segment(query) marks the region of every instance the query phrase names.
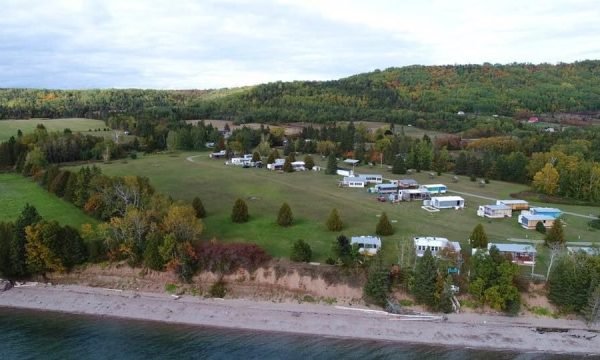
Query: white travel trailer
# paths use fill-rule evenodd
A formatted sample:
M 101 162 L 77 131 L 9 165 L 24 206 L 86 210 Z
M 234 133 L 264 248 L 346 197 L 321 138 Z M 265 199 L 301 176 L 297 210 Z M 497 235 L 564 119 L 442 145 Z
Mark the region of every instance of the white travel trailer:
M 381 247 L 381 238 L 374 236 L 359 236 L 355 237 L 351 237 L 351 245 L 357 244 L 359 251 L 359 253 L 367 255 L 373 255 L 377 254 Z

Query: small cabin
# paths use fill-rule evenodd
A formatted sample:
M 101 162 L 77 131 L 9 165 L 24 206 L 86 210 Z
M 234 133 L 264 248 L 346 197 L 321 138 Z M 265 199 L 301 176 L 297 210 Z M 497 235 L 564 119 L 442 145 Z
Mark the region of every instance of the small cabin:
M 383 182 L 383 176 L 379 174 L 359 174 L 358 176 L 365 178 L 365 180 L 369 183 L 378 184 L 382 184 Z
M 394 194 L 398 192 L 398 185 L 394 184 L 378 184 L 374 186 L 378 194 Z
M 349 177 L 355 176 L 353 170 L 351 169 L 341 168 L 337 168 L 336 173 L 338 175 Z
M 536 250 L 534 246 L 529 244 L 514 244 L 488 243 L 488 252 L 494 245 L 502 255 L 510 255 L 513 263 L 515 263 L 518 265 L 527 265 L 531 266 L 535 265 Z
M 447 186 L 442 184 L 429 184 L 427 185 L 422 185 L 421 184 L 420 189 L 424 189 L 428 191 L 431 194 L 442 194 L 447 192 Z
M 428 204 L 426 204 L 438 209 L 445 209 L 458 208 L 456 209 L 464 208 L 465 204 L 465 200 L 461 197 L 457 196 L 444 196 L 442 197 L 432 197 Z
M 357 236 L 355 237 L 351 237 L 351 245 L 357 245 L 359 253 L 366 255 L 376 255 L 381 248 L 381 238 L 374 236 Z
M 497 200 L 495 205 L 503 205 L 508 206 L 510 207 L 512 211 L 516 211 L 527 210 L 529 209 L 529 204 L 527 201 L 523 200 Z
M 504 205 L 484 205 L 479 207 L 477 211 L 477 215 L 481 217 L 494 218 L 503 218 L 512 216 L 512 208 L 508 206 Z
M 422 257 L 428 248 L 430 250 L 433 256 L 438 256 L 439 252 L 446 248 L 453 252 L 460 253 L 461 247 L 458 242 L 449 241 L 448 239 L 439 237 L 415 237 L 413 239 L 415 251 L 417 257 Z
M 552 227 L 554 223 L 557 219 L 551 216 L 545 215 L 535 215 L 525 210 L 518 218 L 518 222 L 523 228 L 528 229 L 536 229 L 537 224 L 540 222 L 544 225 L 544 227 L 548 228 Z

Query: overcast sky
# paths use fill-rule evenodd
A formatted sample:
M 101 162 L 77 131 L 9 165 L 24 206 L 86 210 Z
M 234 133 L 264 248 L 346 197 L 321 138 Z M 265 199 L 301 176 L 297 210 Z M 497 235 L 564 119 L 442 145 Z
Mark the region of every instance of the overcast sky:
M 281 80 L 327 80 L 394 66 L 467 63 L 562 62 L 600 58 L 600 3 L 596 0 L 543 1 L 525 0 L 419 0 L 413 1 L 353 0 L 176 0 L 154 1 L 100 0 L 78 1 L 56 0 L 1 0 L 0 8 L 0 87 L 71 88 L 159 88 L 176 89 L 232 87 Z

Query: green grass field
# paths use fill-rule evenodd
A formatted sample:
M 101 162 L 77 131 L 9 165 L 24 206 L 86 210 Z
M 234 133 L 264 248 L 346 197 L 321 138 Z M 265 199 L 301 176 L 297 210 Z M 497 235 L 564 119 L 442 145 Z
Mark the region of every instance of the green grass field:
M 440 236 L 465 243 L 475 225 L 482 222 L 491 241 L 504 241 L 508 238 L 529 239 L 543 239 L 538 232 L 523 229 L 517 224 L 516 215 L 511 219 L 488 220 L 476 216 L 477 207 L 492 201 L 464 195 L 467 207 L 463 211 L 448 210 L 432 213 L 422 210 L 420 202 L 394 204 L 376 202 L 374 194 L 368 194 L 365 189 L 338 188 L 339 176 L 331 176 L 315 172 L 278 173 L 262 169 L 245 169 L 233 166 L 225 166 L 224 161 L 208 159 L 208 153 L 183 153 L 144 156 L 136 160 L 119 161 L 101 165 L 103 172 L 109 175 L 135 174 L 147 176 L 158 191 L 171 195 L 175 199 L 189 201 L 195 196 L 200 196 L 208 212 L 204 237 L 232 241 L 255 242 L 267 248 L 273 256 L 288 256 L 292 242 L 297 239 L 305 239 L 311 246 L 318 262 L 330 257 L 332 244 L 338 234 L 327 231 L 324 224 L 326 218 L 332 208 L 338 209 L 345 224 L 342 233 L 348 236 L 373 234 L 380 212 L 386 211 L 397 233 L 383 239 L 385 255 L 388 260 L 395 260 L 398 254 L 398 244 L 415 236 Z M 409 175 L 422 183 L 445 183 L 452 190 L 497 198 L 509 198 L 510 193 L 526 190 L 526 186 L 493 181 L 484 187 L 463 177 L 453 184 L 450 173 L 430 180 L 427 172 Z M 565 215 L 567 241 L 595 241 L 599 233 L 588 230 L 586 219 Z M 245 199 L 248 205 L 251 218 L 247 224 L 233 224 L 229 218 L 233 202 L 239 197 Z M 275 222 L 278 210 L 284 201 L 289 203 L 294 214 L 295 224 L 288 228 L 280 228 Z M 357 167 L 356 173 L 383 173 L 384 177 L 395 178 L 387 169 L 376 167 Z M 590 208 L 570 206 L 568 210 L 585 214 L 590 213 Z M 194 162 L 186 161 L 187 156 L 194 156 Z
M 30 179 L 17 174 L 0 174 L 0 221 L 12 221 L 16 219 L 24 207 L 27 202 L 36 207 L 41 216 L 48 220 L 55 220 L 64 225 L 70 225 L 78 229 L 82 223 L 97 223 L 96 220 L 86 215 L 79 209 L 73 205 L 59 198 L 43 189 Z
M 43 124 L 48 131 L 62 131 L 67 128 L 74 132 L 84 132 L 93 135 L 103 136 L 103 132 L 87 132 L 91 129 L 102 129 L 106 128 L 105 121 L 79 118 L 65 118 L 61 119 L 38 119 L 16 120 L 10 119 L 4 120 L 0 120 L 0 141 L 4 141 L 8 139 L 12 136 L 16 136 L 19 129 L 25 134 L 33 131 L 38 124 Z

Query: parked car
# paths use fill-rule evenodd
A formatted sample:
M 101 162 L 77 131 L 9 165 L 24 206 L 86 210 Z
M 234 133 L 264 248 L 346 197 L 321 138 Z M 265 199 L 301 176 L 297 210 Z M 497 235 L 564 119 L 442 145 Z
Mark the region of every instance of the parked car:
M 377 201 L 382 202 L 386 202 L 387 200 L 385 195 L 380 195 L 377 197 Z

